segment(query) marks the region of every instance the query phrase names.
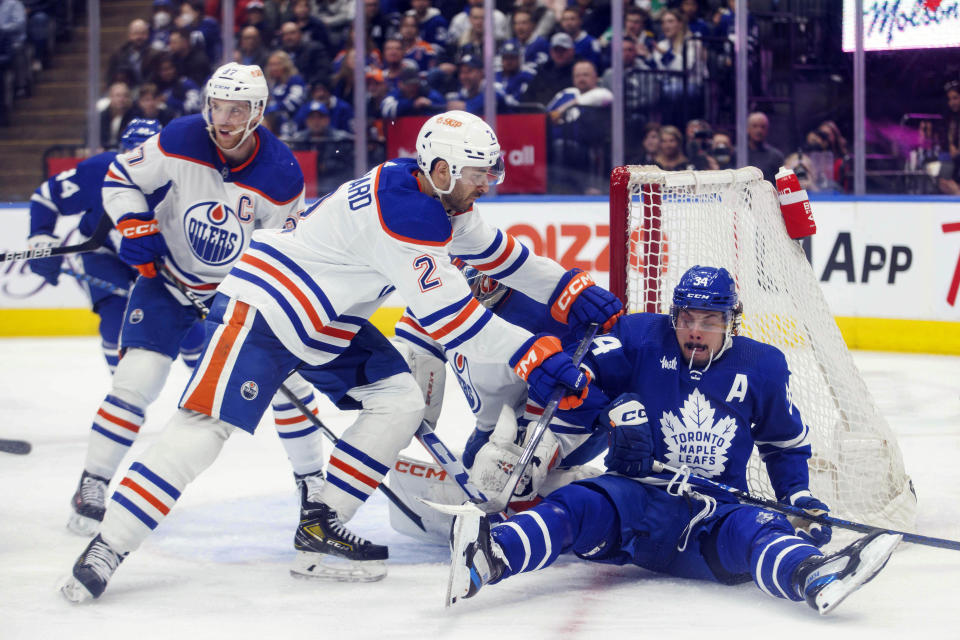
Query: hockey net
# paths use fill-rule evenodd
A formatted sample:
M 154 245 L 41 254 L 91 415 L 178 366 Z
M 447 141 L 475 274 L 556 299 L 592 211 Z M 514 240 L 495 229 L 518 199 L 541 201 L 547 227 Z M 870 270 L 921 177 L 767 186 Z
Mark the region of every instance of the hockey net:
M 757 169 L 750 167 L 730 171 L 668 172 L 655 167 L 617 167 L 611 175 L 610 215 L 611 290 L 625 302 L 629 312 L 669 313 L 672 292 L 681 275 L 692 265 L 725 267 L 734 276 L 744 308 L 740 334 L 778 347 L 785 355 L 792 374 L 789 393 L 810 430 L 813 455 L 809 463 L 811 492 L 829 505 L 833 516 L 900 529 L 913 529 L 916 503 L 895 437 L 871 397 L 833 319 L 813 271 L 799 243 L 787 235 L 776 192 Z M 747 471 L 752 492 L 775 500 L 766 471 L 755 451 Z

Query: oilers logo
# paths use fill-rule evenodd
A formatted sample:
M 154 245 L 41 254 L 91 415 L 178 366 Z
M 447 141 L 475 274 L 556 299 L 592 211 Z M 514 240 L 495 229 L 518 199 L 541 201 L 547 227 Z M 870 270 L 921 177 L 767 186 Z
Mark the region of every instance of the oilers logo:
M 136 308 L 131 311 L 129 318 L 129 322 L 132 324 L 137 324 L 142 321 L 144 316 L 144 312 L 140 308 Z
M 259 392 L 258 386 L 253 380 L 248 380 L 241 385 L 241 394 L 244 399 L 251 401 L 256 398 Z
M 479 395 L 475 389 L 471 380 L 468 361 L 462 354 L 456 353 L 452 361 L 454 371 L 472 412 L 476 413 L 480 410 L 481 403 Z
M 234 211 L 220 202 L 207 201 L 193 205 L 187 211 L 184 217 L 184 232 L 192 251 L 198 259 L 209 265 L 218 266 L 229 264 L 238 258 L 243 247 L 243 231 L 241 223 Z

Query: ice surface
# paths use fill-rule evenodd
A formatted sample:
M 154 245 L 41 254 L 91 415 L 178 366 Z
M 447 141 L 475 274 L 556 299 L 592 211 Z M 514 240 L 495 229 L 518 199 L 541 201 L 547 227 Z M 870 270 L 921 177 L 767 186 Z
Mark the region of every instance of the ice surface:
M 70 499 L 81 471 L 90 421 L 110 382 L 96 339 L 10 339 L 0 341 L 0 438 L 27 439 L 35 446 L 29 456 L 0 455 L 0 640 L 22 639 L 283 638 L 592 638 L 651 637 L 727 639 L 959 637 L 960 552 L 904 544 L 878 578 L 823 619 L 805 605 L 771 599 L 750 584 L 734 587 L 662 577 L 635 567 L 610 567 L 564 558 L 545 571 L 515 577 L 445 611 L 442 605 L 448 550 L 416 542 L 393 531 L 387 523 L 386 501 L 377 493 L 351 523 L 356 532 L 390 547 L 389 575 L 383 582 L 368 584 L 322 583 L 295 580 L 288 574 L 297 504 L 291 473 L 273 428 L 266 422 L 253 437 L 237 432 L 214 465 L 195 482 L 151 538 L 121 566 L 101 599 L 79 607 L 65 602 L 55 588 L 87 541 L 66 531 Z M 960 358 L 859 352 L 854 356 L 869 386 L 896 433 L 920 498 L 918 530 L 927 535 L 960 540 Z M 171 414 L 188 375 L 179 362 L 123 468 L 152 440 Z M 471 426 L 470 414 L 455 387 L 440 423 L 440 436 L 458 450 Z M 338 433 L 352 416 L 321 414 Z M 405 453 L 426 460 L 426 454 L 415 444 Z

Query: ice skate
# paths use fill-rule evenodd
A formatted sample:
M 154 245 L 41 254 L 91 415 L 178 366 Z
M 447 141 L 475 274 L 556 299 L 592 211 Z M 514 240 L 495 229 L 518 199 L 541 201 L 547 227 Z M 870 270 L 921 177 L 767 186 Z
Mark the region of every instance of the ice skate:
M 103 593 L 111 576 L 127 554 L 119 554 L 107 544 L 97 535 L 77 560 L 72 571 L 72 576 L 60 585 L 60 590 L 64 597 L 71 602 L 78 603 L 97 598 Z
M 104 517 L 106 494 L 109 480 L 84 471 L 71 503 L 73 511 L 67 524 L 67 528 L 74 533 L 85 536 L 91 536 L 96 533 Z
M 854 542 L 836 553 L 826 556 L 818 556 L 810 558 L 801 563 L 794 574 L 794 584 L 797 591 L 806 600 L 808 604 L 822 615 L 829 613 L 849 595 L 869 581 L 884 567 L 894 550 L 901 540 L 903 536 L 880 531 L 876 531 Z
M 490 535 L 490 521 L 484 512 L 470 502 L 456 508 L 451 534 L 451 565 L 446 594 L 446 606 L 450 606 L 460 599 L 473 597 L 484 585 L 497 580 L 502 576 L 507 565 L 503 552 Z
M 369 582 L 383 579 L 386 574 L 387 547 L 374 544 L 352 533 L 345 527 L 336 511 L 324 503 L 308 501 L 306 493 L 302 488 L 301 519 L 295 535 L 294 545 L 298 552 L 291 573 L 293 577 L 351 582 Z

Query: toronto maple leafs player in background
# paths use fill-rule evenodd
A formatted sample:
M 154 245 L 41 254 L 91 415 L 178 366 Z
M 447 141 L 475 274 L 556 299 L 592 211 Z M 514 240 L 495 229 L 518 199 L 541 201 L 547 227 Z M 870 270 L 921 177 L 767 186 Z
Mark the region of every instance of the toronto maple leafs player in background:
M 755 446 L 763 459 L 778 500 L 817 515 L 829 509 L 808 491 L 808 431 L 789 395 L 789 373 L 784 355 L 776 348 L 736 334 L 741 310 L 734 281 L 726 269 L 696 266 L 686 272 L 675 289 L 670 315 L 642 313 L 622 317 L 608 335 L 597 337 L 583 363 L 593 377 L 586 401 L 578 408 L 559 412 L 565 420 L 609 431 L 606 475 L 576 482 L 551 493 L 541 504 L 491 528 L 488 519 L 473 505 L 456 506 L 450 586 L 451 601 L 475 595 L 482 585 L 551 565 L 560 553 L 571 552 L 591 562 L 635 565 L 676 576 L 733 584 L 751 580 L 770 596 L 806 602 L 823 615 L 880 571 L 902 537 L 877 530 L 830 556 L 819 548 L 830 540 L 831 530 L 803 519 L 796 528 L 782 514 L 739 503 L 728 492 L 693 491 L 680 475 L 653 473 L 654 460 L 671 464 L 747 491 L 746 465 Z
M 29 247 L 33 249 L 59 245 L 62 240 L 55 235 L 60 216 L 79 216 L 77 231 L 83 236 L 90 238 L 104 214 L 101 193 L 104 177 L 118 152 L 107 151 L 83 160 L 75 168 L 58 173 L 39 186 L 31 197 Z M 127 297 L 101 287 L 85 285 L 94 312 L 101 318 L 98 326 L 104 358 L 111 373 L 115 370 L 118 360 L 119 335 Z M 117 256 L 118 233 L 115 237 L 108 237 L 101 248 L 78 256 L 80 273 L 108 282 L 118 289 L 129 290 L 138 273 Z M 133 119 L 120 136 L 120 152 L 130 151 L 161 130 L 159 122 L 149 119 Z M 29 268 L 52 286 L 58 285 L 64 256 L 29 260 Z M 196 353 L 186 344 L 181 344 L 181 353 L 186 358 L 198 356 L 203 336 L 198 336 L 192 346 L 196 348 Z
M 450 259 L 452 254 L 557 309 L 561 321 L 581 327 L 594 322 L 610 327 L 623 309 L 618 300 L 581 273 L 566 272 L 554 261 L 537 256 L 513 238 L 483 221 L 473 203 L 504 176 L 498 138 L 484 121 L 466 112 L 453 111 L 431 117 L 418 132 L 417 159 L 396 159 L 377 166 L 313 204 L 296 224 L 282 231 L 261 230 L 219 288 L 207 320 L 207 344 L 175 414 L 159 438 L 132 467 L 107 510 L 99 534 L 74 565 L 73 576 L 61 591 L 74 602 L 100 596 L 119 563 L 150 534 L 193 478 L 210 465 L 235 429 L 254 432 L 270 397 L 293 369 L 342 407 L 360 408 L 356 421 L 345 430 L 329 459 L 326 483 L 316 492 L 308 492 L 295 539 L 299 563 L 296 574 L 354 582 L 383 579 L 388 549 L 356 536 L 344 525 L 373 492 L 421 423 L 425 402 L 401 355 L 367 319 L 396 288 L 425 330 L 448 348 L 456 346 L 474 358 L 510 361 L 534 392 L 546 397 L 558 386 L 565 387 L 570 405 L 582 401 L 587 380 L 553 337 L 534 335 L 495 316 L 472 296 L 468 284 Z
M 102 186 L 103 207 L 122 236 L 118 249 L 120 259 L 141 273 L 129 295 L 121 333 L 121 356 L 109 390 L 93 418 L 84 470 L 72 502 L 73 510 L 67 528 L 81 535 L 93 535 L 104 516 L 107 485 L 139 433 L 148 406 L 158 397 L 183 338 L 202 324 L 198 311 L 164 275 L 158 275 L 155 263 L 162 263 L 178 281 L 201 298 L 209 298 L 248 243 L 255 228 L 281 227 L 287 218 L 295 219 L 303 209 L 303 178 L 290 150 L 260 125 L 268 90 L 260 68 L 230 63 L 217 70 L 207 83 L 205 113 L 179 118 L 132 150 L 117 156 L 108 167 Z M 281 395 L 273 403 L 276 426 L 296 474 L 305 482 L 323 468 L 322 435 Z M 124 492 L 136 497 L 142 480 L 131 480 L 113 499 L 129 505 L 148 523 L 151 516 L 132 505 Z M 306 405 L 316 407 L 311 386 L 296 376 L 288 384 Z M 142 469 L 143 478 L 151 477 L 148 469 Z

